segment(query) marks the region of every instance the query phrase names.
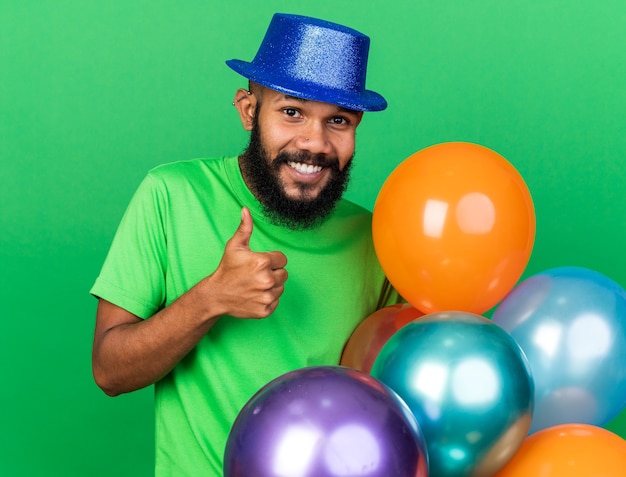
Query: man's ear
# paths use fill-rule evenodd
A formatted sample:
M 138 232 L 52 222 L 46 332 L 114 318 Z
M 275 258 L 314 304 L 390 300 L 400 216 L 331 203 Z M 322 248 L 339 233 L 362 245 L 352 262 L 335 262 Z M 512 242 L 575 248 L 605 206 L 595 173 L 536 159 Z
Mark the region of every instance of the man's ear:
M 233 103 L 239 113 L 240 119 L 245 130 L 249 131 L 252 130 L 257 101 L 255 94 L 245 89 L 241 88 L 236 91 Z

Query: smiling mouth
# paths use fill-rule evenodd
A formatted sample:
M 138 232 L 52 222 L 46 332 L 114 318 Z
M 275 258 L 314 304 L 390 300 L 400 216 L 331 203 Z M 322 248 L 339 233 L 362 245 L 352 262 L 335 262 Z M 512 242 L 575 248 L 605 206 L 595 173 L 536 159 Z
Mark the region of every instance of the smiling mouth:
M 300 162 L 288 161 L 287 164 L 298 172 L 302 174 L 314 174 L 319 172 L 324 168 L 321 166 L 302 163 Z

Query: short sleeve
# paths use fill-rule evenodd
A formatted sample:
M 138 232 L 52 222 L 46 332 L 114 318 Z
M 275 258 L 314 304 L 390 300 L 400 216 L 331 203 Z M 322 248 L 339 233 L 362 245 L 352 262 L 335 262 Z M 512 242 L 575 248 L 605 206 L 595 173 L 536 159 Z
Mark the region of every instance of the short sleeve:
M 165 280 L 167 265 L 165 222 L 167 213 L 162 188 L 155 178 L 149 174 L 142 182 L 135 193 L 121 221 L 99 275 L 90 291 L 92 295 L 106 300 L 144 319 L 150 317 L 162 307 L 165 301 Z

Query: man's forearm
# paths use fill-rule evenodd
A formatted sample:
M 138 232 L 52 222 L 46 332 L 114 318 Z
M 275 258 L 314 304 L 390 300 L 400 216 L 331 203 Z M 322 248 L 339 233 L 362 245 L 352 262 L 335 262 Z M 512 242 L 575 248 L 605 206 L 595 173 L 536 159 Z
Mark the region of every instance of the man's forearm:
M 94 377 L 97 384 L 107 394 L 113 396 L 143 388 L 154 383 L 163 377 L 175 367 L 210 329 L 219 317 L 208 318 L 195 307 L 193 293 L 188 293 L 164 309 L 147 319 L 143 320 L 116 306 L 103 300 L 98 305 L 98 324 L 106 329 L 97 330 L 95 335 L 92 360 Z

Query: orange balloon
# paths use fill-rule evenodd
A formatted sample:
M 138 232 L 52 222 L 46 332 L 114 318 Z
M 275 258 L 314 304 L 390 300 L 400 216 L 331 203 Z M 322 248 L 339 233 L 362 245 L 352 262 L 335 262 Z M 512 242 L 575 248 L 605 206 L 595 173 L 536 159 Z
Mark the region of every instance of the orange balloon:
M 512 459 L 497 473 L 495 477 L 623 477 L 626 473 L 626 440 L 603 428 L 585 424 L 564 424 L 541 430 L 527 437 Z
M 377 310 L 362 321 L 353 332 L 346 344 L 339 364 L 369 373 L 377 356 L 383 346 L 395 332 L 408 323 L 423 315 L 420 311 L 408 304 L 396 304 Z
M 399 164 L 385 181 L 376 200 L 373 212 L 373 236 L 375 249 L 382 267 L 391 283 L 406 300 L 424 313 L 455 310 L 481 314 L 495 306 L 516 284 L 528 263 L 535 237 L 535 215 L 531 195 L 519 172 L 504 158 L 488 148 L 471 143 L 451 142 L 432 146 L 417 152 Z

